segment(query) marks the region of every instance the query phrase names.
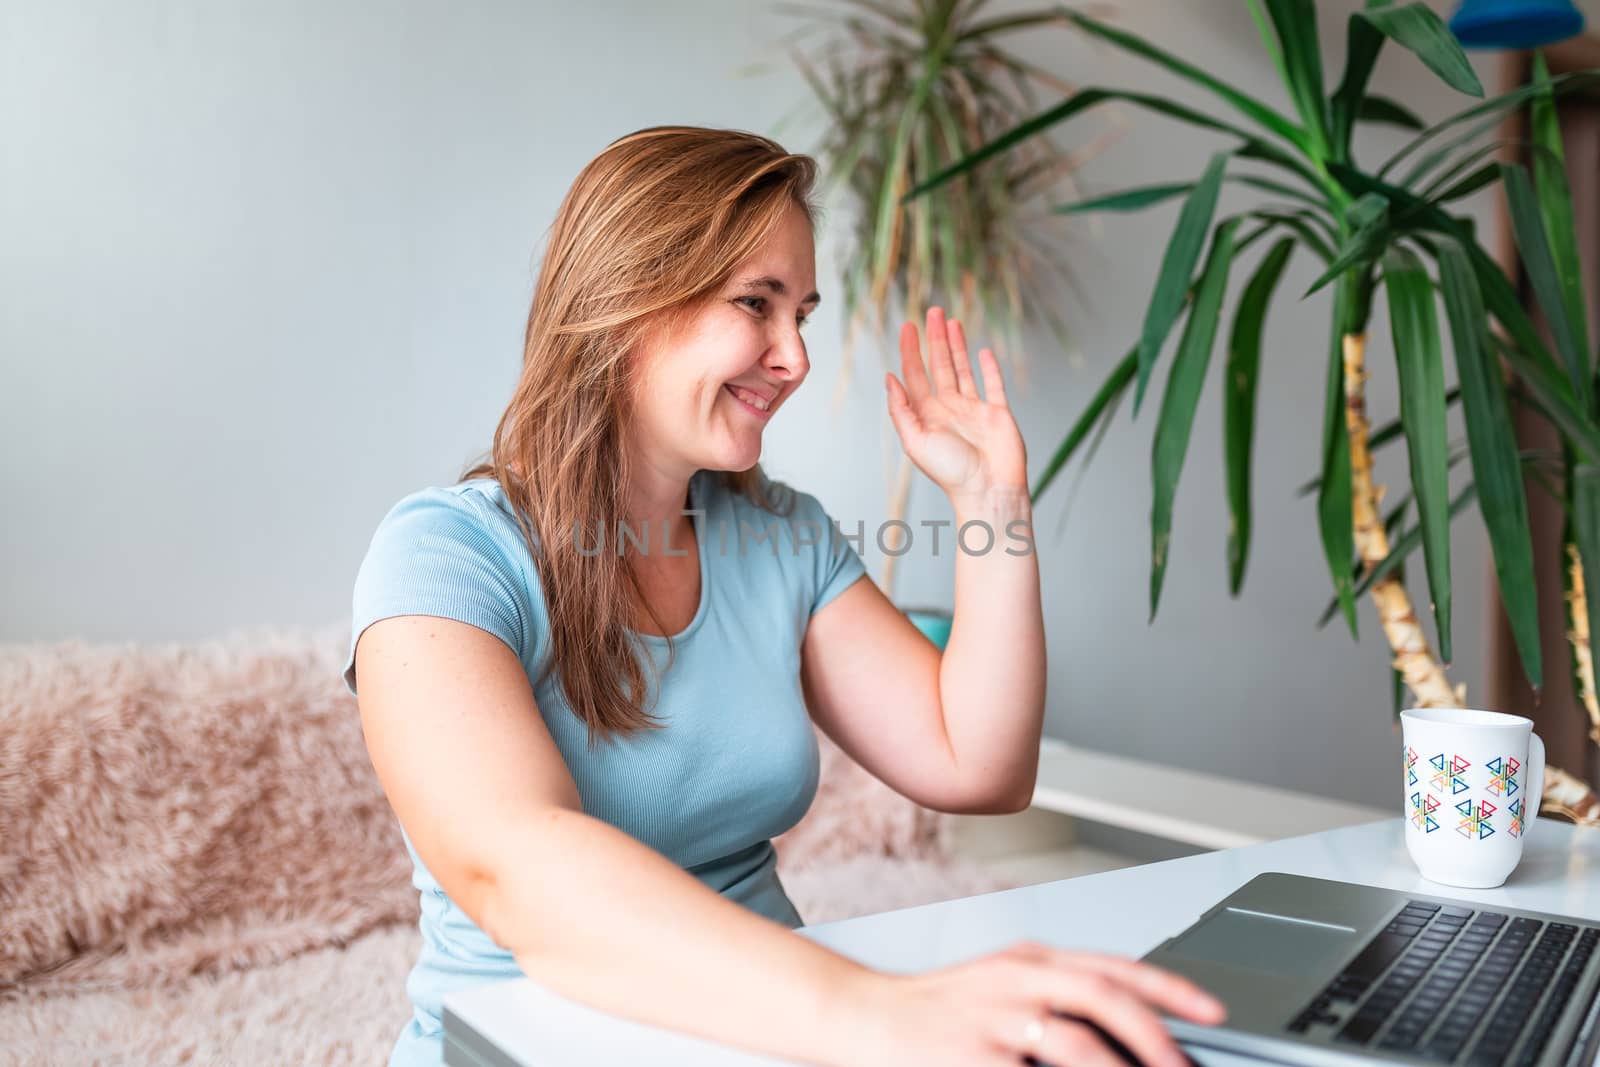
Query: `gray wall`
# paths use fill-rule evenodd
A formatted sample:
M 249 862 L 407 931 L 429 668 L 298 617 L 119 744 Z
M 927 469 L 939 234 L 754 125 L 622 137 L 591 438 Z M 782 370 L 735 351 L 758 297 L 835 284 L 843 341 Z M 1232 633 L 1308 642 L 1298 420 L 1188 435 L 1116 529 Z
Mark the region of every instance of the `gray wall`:
M 239 627 L 320 625 L 345 617 L 352 578 L 376 521 L 397 498 L 422 485 L 446 483 L 487 444 L 517 370 L 522 327 L 544 233 L 571 178 L 611 139 L 641 126 L 677 122 L 770 130 L 805 94 L 781 57 L 764 76 L 738 75 L 782 30 L 761 5 L 728 2 L 423 4 L 51 3 L 0 6 L 0 308 L 0 436 L 5 640 L 183 640 Z M 1137 424 L 1124 412 L 1072 500 L 1062 484 L 1037 511 L 1050 651 L 1049 733 L 1086 745 L 1349 799 L 1396 800 L 1385 649 L 1365 605 L 1362 642 L 1313 626 L 1328 594 L 1312 507 L 1292 490 L 1316 469 L 1328 301 L 1321 295 L 1299 306 L 1282 299 L 1270 323 L 1259 435 L 1256 550 L 1243 597 L 1227 597 L 1218 395 L 1204 398 L 1181 491 L 1162 614 L 1146 625 L 1151 402 Z M 1062 298 L 1076 351 L 1030 342 L 1031 375 L 1011 389 L 1036 470 L 1137 327 L 1175 207 L 1075 228 L 1067 235 L 1088 299 Z M 839 519 L 881 519 L 894 455 L 873 348 L 865 348 L 843 408 L 830 407 L 841 333 L 835 212 L 818 258 L 825 303 L 811 327 L 814 379 L 768 429 L 767 467 L 818 494 Z M 1125 21 L 1251 90 L 1279 95 L 1243 5 L 1232 0 L 1126 1 Z M 1220 141 L 1131 112 L 1131 132 L 1085 172 L 1093 190 L 1194 175 Z M 1076 81 L 1157 89 L 1212 106 L 1148 67 L 1054 30 L 1015 45 Z M 1485 591 L 1482 535 L 1474 518 L 1456 534 L 1457 678 L 1481 690 Z M 1377 82 L 1430 118 L 1461 103 L 1407 55 L 1386 55 Z M 910 555 L 895 592 L 902 603 L 950 601 L 954 556 Z M 1375 417 L 1395 411 L 1390 349 L 1382 336 L 1373 343 Z M 1321 5 L 1333 71 L 1351 1 Z M 948 517 L 947 506 L 919 474 L 912 519 Z M 1284 291 L 1309 283 L 1312 264 L 1299 259 Z M 797 151 L 812 145 L 806 126 L 781 135 Z

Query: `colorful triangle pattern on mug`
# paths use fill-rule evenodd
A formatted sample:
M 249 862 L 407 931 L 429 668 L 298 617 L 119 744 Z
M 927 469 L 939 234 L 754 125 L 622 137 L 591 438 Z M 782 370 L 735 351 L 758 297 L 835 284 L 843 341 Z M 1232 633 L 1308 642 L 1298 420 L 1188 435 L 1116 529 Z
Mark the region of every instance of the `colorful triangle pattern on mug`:
M 1439 828 L 1439 824 L 1433 813 L 1440 805 L 1440 801 L 1430 794 L 1423 794 L 1419 791 L 1411 795 L 1411 818 L 1414 824 L 1426 833 L 1430 833 Z
M 1464 816 L 1458 823 L 1458 833 L 1475 840 L 1480 840 L 1495 833 L 1489 822 L 1489 817 L 1498 809 L 1485 800 L 1475 805 L 1469 798 L 1456 805 L 1456 810 Z
M 1470 788 L 1463 776 L 1464 772 L 1471 764 L 1459 755 L 1453 755 L 1447 767 L 1444 754 L 1440 753 L 1430 758 L 1430 764 L 1437 770 L 1431 779 L 1432 786 L 1442 792 L 1448 787 L 1453 796 Z
M 1485 785 L 1491 793 L 1508 797 L 1514 795 L 1519 788 L 1515 777 L 1521 765 L 1514 757 L 1507 756 L 1489 761 L 1486 765 L 1492 776 Z

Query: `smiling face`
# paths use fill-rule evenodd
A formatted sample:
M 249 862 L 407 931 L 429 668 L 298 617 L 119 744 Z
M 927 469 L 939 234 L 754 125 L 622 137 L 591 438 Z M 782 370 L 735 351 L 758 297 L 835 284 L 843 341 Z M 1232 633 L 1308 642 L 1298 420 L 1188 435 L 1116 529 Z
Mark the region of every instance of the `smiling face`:
M 744 471 L 759 462 L 764 426 L 806 378 L 810 366 L 799 328 L 816 304 L 814 239 L 804 211 L 791 201 L 775 231 L 733 273 L 728 282 L 711 295 L 674 338 L 648 342 L 638 354 L 640 375 L 631 430 L 640 456 L 660 473 L 685 480 L 698 469 Z

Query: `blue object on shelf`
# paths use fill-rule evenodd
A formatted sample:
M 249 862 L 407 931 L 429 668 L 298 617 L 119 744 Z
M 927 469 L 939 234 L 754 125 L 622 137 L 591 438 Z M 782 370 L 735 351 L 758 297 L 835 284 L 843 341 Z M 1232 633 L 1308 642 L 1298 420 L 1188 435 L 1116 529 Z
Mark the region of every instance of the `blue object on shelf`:
M 1582 31 L 1585 19 L 1570 0 L 1463 0 L 1448 27 L 1464 47 L 1522 49 L 1561 41 Z
M 938 609 L 907 608 L 902 610 L 908 617 L 941 651 L 945 649 L 950 635 L 953 619 L 949 612 Z

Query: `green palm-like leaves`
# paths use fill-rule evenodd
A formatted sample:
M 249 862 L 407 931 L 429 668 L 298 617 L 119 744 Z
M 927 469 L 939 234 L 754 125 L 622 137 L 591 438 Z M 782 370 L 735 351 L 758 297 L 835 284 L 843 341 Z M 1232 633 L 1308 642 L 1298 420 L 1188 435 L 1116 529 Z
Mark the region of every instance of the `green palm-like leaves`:
M 1152 60 L 1170 71 L 1212 93 L 1249 118 L 1292 145 L 1304 149 L 1307 143 L 1307 133 L 1278 111 L 1235 88 L 1215 76 L 1140 38 L 1080 12 L 1063 9 L 1064 16 L 1081 29 L 1144 58 Z
M 1451 332 L 1473 467 L 1479 492 L 1480 511 L 1488 531 L 1501 594 L 1528 680 L 1535 690 L 1542 686 L 1542 657 L 1537 624 L 1538 617 L 1532 543 L 1521 465 L 1504 382 L 1487 333 L 1488 318 L 1470 258 L 1457 240 L 1441 240 L 1439 260 L 1441 288 Z
M 1152 565 L 1150 583 L 1150 617 L 1155 616 L 1165 572 L 1171 533 L 1172 505 L 1206 371 L 1209 364 L 1234 249 L 1233 242 L 1238 219 L 1229 219 L 1218 226 L 1167 385 L 1156 430 L 1152 459 L 1152 476 L 1155 489 L 1152 513 Z
M 1581 265 L 1578 254 L 1571 196 L 1566 178 L 1564 152 L 1548 74 L 1543 57 L 1535 56 L 1534 73 L 1535 86 L 1545 89 L 1530 102 L 1530 114 L 1535 150 L 1532 154 L 1532 168 L 1540 218 L 1547 234 L 1561 299 L 1561 317 L 1567 321 L 1564 331 L 1581 347 L 1589 337 Z
M 1352 269 L 1369 265 L 1381 255 L 1387 246 L 1392 230 L 1389 218 L 1389 202 L 1378 193 L 1365 193 L 1344 212 L 1345 225 L 1350 232 L 1335 258 L 1304 294 L 1308 296 Z
M 1420 259 L 1406 248 L 1394 246 L 1384 257 L 1383 275 L 1388 299 L 1391 330 L 1399 372 L 1401 419 L 1408 447 L 1411 481 L 1420 516 L 1428 581 L 1433 603 L 1441 658 L 1447 662 L 1451 659 L 1451 602 L 1446 413 L 1440 338 L 1431 280 Z
M 1342 342 L 1349 325 L 1357 318 L 1357 290 L 1367 284 L 1366 279 L 1345 274 L 1336 282 L 1333 320 L 1330 332 L 1327 375 L 1324 400 L 1321 474 L 1318 488 L 1317 507 L 1319 533 L 1337 602 L 1354 637 L 1357 628 L 1350 562 L 1355 553 L 1353 528 L 1351 448 L 1345 412 L 1345 381 Z
M 1229 138 L 1194 181 L 1177 179 L 1058 205 L 1058 213 L 1127 212 L 1182 199 L 1181 210 L 1157 271 L 1138 339 L 1071 428 L 1033 491 L 1036 499 L 1131 386 L 1137 409 L 1171 331 L 1183 324 L 1154 429 L 1150 606 L 1154 618 L 1168 562 L 1177 485 L 1224 305 L 1227 279 L 1256 237 L 1274 235 L 1249 272 L 1233 314 L 1223 380 L 1224 446 L 1229 514 L 1228 575 L 1234 594 L 1243 586 L 1251 540 L 1251 461 L 1265 319 L 1294 250 L 1303 246 L 1320 264 L 1306 297 L 1331 300 L 1319 475 L 1314 481 L 1319 531 L 1336 606 L 1355 633 L 1355 598 L 1385 578 L 1402 578 L 1406 556 L 1420 550 L 1442 659 L 1452 653 L 1449 523 L 1475 500 L 1488 533 L 1505 608 L 1528 678 L 1537 688 L 1543 677 L 1524 474 L 1549 485 L 1548 472 L 1517 451 L 1510 406 L 1520 402 L 1547 417 L 1563 436 L 1568 457 L 1559 484 L 1589 589 L 1600 589 L 1600 405 L 1554 101 L 1559 93 L 1600 82 L 1600 70 L 1550 78 L 1538 63 L 1532 84 L 1479 102 L 1428 126 L 1401 104 L 1367 92 L 1385 44 L 1392 43 L 1464 95 L 1485 95 L 1464 53 L 1429 5 L 1371 0 L 1347 19 L 1344 67 L 1334 90 L 1327 92 L 1312 0 L 1240 0 L 1249 5 L 1281 81 L 1289 110 L 1256 98 L 1148 40 L 1069 8 L 1060 15 L 1078 28 L 1176 76 L 1200 91 L 1181 103 L 1155 94 L 1098 87 L 1079 91 L 915 184 L 912 199 L 1107 101 L 1119 100 Z M 1347 338 L 1368 333 L 1373 297 L 1382 286 L 1400 389 L 1400 419 L 1368 440 L 1371 448 L 1403 436 L 1409 459 L 1409 490 L 1387 519 L 1393 547 L 1382 562 L 1356 559 L 1352 526 L 1352 475 L 1344 361 Z M 1469 219 L 1451 214 L 1454 202 L 1500 181 L 1504 186 L 1529 279 L 1555 346 L 1546 345 L 1513 284 L 1476 239 Z M 1369 121 L 1416 129 L 1406 146 L 1374 169 L 1356 162 L 1354 130 Z M 1495 160 L 1495 129 L 1508 111 L 1528 107 L 1533 141 L 1530 168 Z M 1217 222 L 1217 204 L 1225 181 L 1260 193 L 1263 202 Z M 1459 394 L 1466 446 L 1449 441 L 1446 413 Z M 1450 495 L 1449 467 L 1471 461 L 1465 487 Z M 1447 340 L 1460 385 L 1447 392 L 1444 377 Z M 1591 632 L 1600 634 L 1600 595 L 1590 595 Z M 1254 219 L 1259 228 L 1235 242 L 1240 218 Z M 1406 512 L 1415 508 L 1416 523 L 1401 530 Z
M 1568 311 L 1555 257 L 1532 182 L 1526 170 L 1519 165 L 1502 164 L 1500 168 L 1518 248 L 1532 288 L 1549 321 L 1558 352 L 1566 369 L 1574 395 L 1584 410 L 1593 410 L 1592 371 L 1584 340 L 1575 332 L 1579 325 Z
M 1329 106 L 1323 95 L 1323 76 L 1313 0 L 1264 0 L 1281 51 L 1282 71 L 1289 94 L 1305 128 L 1307 148 L 1317 155 L 1326 155 L 1329 143 Z
M 1230 592 L 1237 597 L 1242 587 L 1251 537 L 1251 476 L 1256 400 L 1263 329 L 1269 304 L 1295 246 L 1294 237 L 1281 237 L 1265 255 L 1244 290 L 1235 315 L 1224 379 L 1224 443 L 1230 518 L 1228 549 Z
M 1390 7 L 1370 7 L 1351 16 L 1364 20 L 1385 36 L 1411 51 L 1448 84 L 1459 91 L 1477 97 L 1483 97 L 1483 88 L 1461 48 L 1439 16 L 1419 1 L 1400 6 Z
M 1147 310 L 1140 341 L 1134 404 L 1137 412 L 1159 351 L 1182 309 L 1190 278 L 1200 257 L 1215 209 L 1227 158 L 1224 152 L 1213 157 L 1185 203 L 1162 260 L 1153 295 Z
M 1032 498 L 1037 499 L 1051 483 L 1063 467 L 1069 462 L 1103 416 L 1124 392 L 1136 373 L 1138 352 L 1136 345 L 1117 365 L 1066 434 L 1031 491 Z

